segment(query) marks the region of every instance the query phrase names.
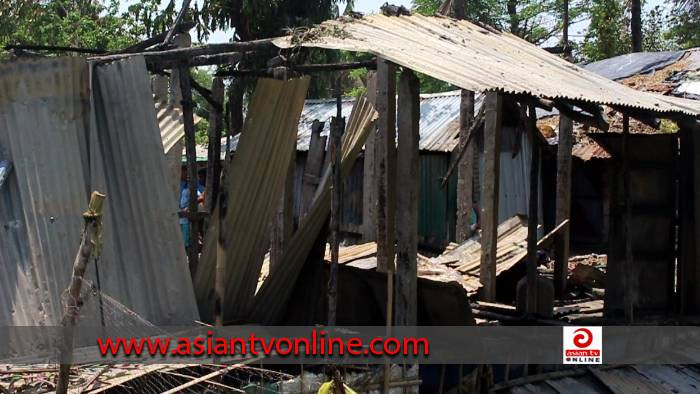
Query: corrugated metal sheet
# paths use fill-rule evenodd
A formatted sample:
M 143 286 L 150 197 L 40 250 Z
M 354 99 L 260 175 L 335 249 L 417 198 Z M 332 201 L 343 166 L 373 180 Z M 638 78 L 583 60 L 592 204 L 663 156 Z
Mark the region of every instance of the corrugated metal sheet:
M 531 143 L 528 136 L 510 127 L 503 127 L 502 132 L 502 137 L 500 157 L 499 196 L 499 203 L 498 218 L 499 224 L 516 215 L 527 215 L 528 209 L 530 177 Z M 538 200 L 540 205 L 538 209 L 539 220 L 542 224 L 542 182 L 539 182 L 539 192 L 540 196 Z M 480 180 L 484 178 L 483 152 L 479 152 L 479 174 Z M 516 139 L 520 140 L 520 148 L 517 154 L 513 155 L 513 147 L 517 145 Z M 483 185 L 483 180 L 478 183 Z
M 685 51 L 668 51 L 666 52 L 642 52 L 626 54 L 590 63 L 583 66 L 583 68 L 612 80 L 617 80 L 626 78 L 632 75 L 650 73 L 674 63 L 680 59 L 685 53 Z
M 99 263 L 102 291 L 152 322 L 163 324 L 185 324 L 197 319 L 197 312 L 174 210 L 161 203 L 168 191 L 164 174 L 164 157 L 144 60 L 139 58 L 100 67 L 95 71 L 94 88 L 102 93 L 91 96 L 89 67 L 85 59 L 73 57 L 13 62 L 0 65 L 0 155 L 13 161 L 15 167 L 0 195 L 0 324 L 19 325 L 54 325 L 59 323 L 62 309 L 60 298 L 68 283 L 83 224 L 82 214 L 88 201 L 88 192 L 95 188 L 107 193 L 103 231 L 103 252 Z M 110 308 L 109 321 L 117 321 L 124 311 Z M 96 312 L 94 303 L 83 307 L 80 315 Z M 95 271 L 91 263 L 86 278 L 95 283 Z M 97 320 L 85 318 L 85 324 L 95 325 Z
M 312 205 L 308 213 L 290 240 L 287 251 L 278 265 L 279 269 L 266 279 L 256 294 L 250 321 L 269 324 L 280 321 L 299 274 L 308 256 L 319 233 L 326 222 L 330 211 L 330 168 L 327 168 L 319 186 Z M 368 134 L 378 115 L 373 106 L 366 99 L 362 98 L 357 101 L 347 122 L 346 130 L 342 137 L 341 156 L 341 171 L 344 176 L 348 174 L 361 150 Z M 251 278 L 251 283 L 255 284 L 255 278 Z
M 603 147 L 595 141 L 590 140 L 582 144 L 581 142 L 575 144 L 572 149 L 572 156 L 577 157 L 584 161 L 588 161 L 592 159 L 610 159 L 611 157 L 610 153 Z
M 59 323 L 62 309 L 59 295 L 67 286 L 83 224 L 82 213 L 87 205 L 86 178 L 83 169 L 81 147 L 85 146 L 85 131 L 88 124 L 89 75 L 85 60 L 77 58 L 56 58 L 50 59 L 17 61 L 0 64 L 0 154 L 14 163 L 14 169 L 0 195 L 0 325 L 50 325 Z
M 95 67 L 93 84 L 96 129 L 91 140 L 91 187 L 107 192 L 103 234 L 103 253 L 101 259 L 101 279 L 103 291 L 151 322 L 162 325 L 185 324 L 191 323 L 199 317 L 177 217 L 171 205 L 162 202 L 173 201 L 166 175 L 165 157 L 149 84 L 149 77 L 143 57 L 134 57 L 124 60 Z
M 282 192 L 294 149 L 295 132 L 307 93 L 310 77 L 286 80 L 259 79 L 245 121 L 239 147 L 227 170 L 227 211 L 224 219 L 208 231 L 201 260 L 194 279 L 198 302 L 203 317 L 208 320 L 213 318 L 214 288 L 219 232 L 224 242 L 225 266 L 224 273 L 226 282 L 223 316 L 227 321 L 246 318 L 255 292 L 265 250 L 269 241 L 267 231 Z M 219 217 L 218 206 L 212 217 Z
M 547 374 L 528 376 L 524 378 L 498 384 L 493 387 L 491 392 L 498 393 L 581 393 L 606 394 L 611 392 L 616 393 L 697 393 L 700 388 L 700 368 L 693 365 L 632 365 L 613 367 L 592 367 L 563 370 Z
M 370 15 L 365 17 L 324 22 L 312 39 L 301 44 L 305 46 L 367 52 L 383 57 L 393 62 L 450 83 L 461 88 L 476 91 L 498 90 L 510 93 L 528 93 L 539 97 L 576 99 L 603 104 L 611 104 L 663 112 L 683 113 L 696 116 L 700 114 L 700 103 L 671 97 L 653 95 L 636 91 L 572 64 L 511 34 L 481 27 L 466 21 L 459 21 L 445 17 L 429 17 L 418 15 L 392 17 L 381 15 Z M 276 39 L 275 44 L 281 47 L 293 46 L 291 37 Z
M 419 149 L 424 151 L 445 152 L 451 152 L 458 143 L 460 90 L 441 93 L 427 94 L 420 94 L 420 117 L 419 128 L 420 134 Z M 336 116 L 336 99 L 322 99 L 320 100 L 307 100 L 299 124 L 299 129 L 297 143 L 297 149 L 301 151 L 307 151 L 310 143 L 312 121 L 316 119 L 326 122 L 321 135 L 327 136 L 329 131 L 331 117 Z M 348 116 L 355 100 L 351 98 L 343 98 L 342 107 L 343 116 Z M 475 100 L 475 110 L 477 113 L 483 101 L 483 95 L 477 94 Z
M 185 135 L 184 128 L 182 108 L 157 101 L 155 103 L 155 108 L 158 124 L 160 131 L 164 153 L 168 153 Z M 202 118 L 194 114 L 193 118 L 195 126 Z
M 497 263 L 496 271 L 497 275 L 510 269 L 527 255 L 527 221 L 525 217 L 515 216 L 500 223 L 497 230 L 497 251 L 496 255 Z M 481 253 L 481 246 L 479 237 L 474 237 L 455 248 L 432 260 L 436 263 L 446 265 L 459 271 L 462 275 L 462 284 L 470 295 L 474 295 L 481 287 L 479 276 Z
M 419 196 L 418 234 L 427 240 L 438 241 L 444 241 L 451 240 L 454 230 L 456 218 L 456 175 L 452 176 L 449 181 L 447 187 L 441 187 L 442 178 L 447 171 L 449 164 L 450 156 L 445 154 L 422 153 L 419 158 L 420 187 Z
M 168 153 L 173 146 L 184 137 L 184 128 L 182 110 L 179 108 L 163 103 L 156 101 L 155 106 L 156 114 L 160 131 L 164 153 Z

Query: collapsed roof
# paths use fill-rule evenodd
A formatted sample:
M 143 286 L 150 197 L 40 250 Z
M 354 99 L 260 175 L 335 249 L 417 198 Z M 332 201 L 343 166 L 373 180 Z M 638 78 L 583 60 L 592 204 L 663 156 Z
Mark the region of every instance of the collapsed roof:
M 464 89 L 475 91 L 501 91 L 506 93 L 527 94 L 542 98 L 578 100 L 585 102 L 639 109 L 667 114 L 700 115 L 700 103 L 673 97 L 655 95 L 637 91 L 570 63 L 511 34 L 468 22 L 445 17 L 369 15 L 361 18 L 347 18 L 325 22 L 318 27 L 300 34 L 277 39 L 273 42 L 280 48 L 303 46 L 373 53 L 395 63 L 442 80 Z

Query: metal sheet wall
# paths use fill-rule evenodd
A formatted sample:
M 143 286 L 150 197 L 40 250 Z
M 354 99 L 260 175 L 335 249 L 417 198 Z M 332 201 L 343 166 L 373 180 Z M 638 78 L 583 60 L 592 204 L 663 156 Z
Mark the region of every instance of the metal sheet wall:
M 0 324 L 17 325 L 50 325 L 59 323 L 62 309 L 59 296 L 68 283 L 72 264 L 77 248 L 83 221 L 81 215 L 87 203 L 86 186 L 81 154 L 88 117 L 86 106 L 88 95 L 88 70 L 84 61 L 76 58 L 49 59 L 9 62 L 0 65 L 0 154 L 14 163 L 14 168 L 0 195 Z
M 419 198 L 418 233 L 426 241 L 448 241 L 454 239 L 454 230 L 456 218 L 456 175 L 452 176 L 445 188 L 441 188 L 442 178 L 448 170 L 450 159 L 450 154 L 421 152 L 419 160 L 420 185 Z
M 73 57 L 18 61 L 0 64 L 0 155 L 13 161 L 14 167 L 9 179 L 0 192 L 0 325 L 53 325 L 59 323 L 61 314 L 61 295 L 69 281 L 83 223 L 82 214 L 87 204 L 89 191 L 95 188 L 107 193 L 103 231 L 103 252 L 100 262 L 102 291 L 154 323 L 169 324 L 190 323 L 198 316 L 176 217 L 170 203 L 172 196 L 166 183 L 163 151 L 144 60 L 139 58 L 99 67 L 96 72 L 100 93 L 92 102 L 89 67 L 85 59 Z M 125 310 L 115 303 L 112 317 L 115 323 Z M 95 304 L 84 305 L 81 313 L 84 317 L 95 312 Z M 95 283 L 95 266 L 91 263 L 86 277 Z M 93 117 L 93 103 L 101 116 Z M 85 318 L 86 324 L 95 324 L 95 320 Z
M 96 125 L 91 136 L 91 186 L 107 192 L 106 211 L 104 220 L 101 280 L 103 290 L 151 322 L 158 324 L 187 324 L 199 318 L 191 279 L 178 224 L 178 218 L 171 204 L 173 200 L 167 174 L 165 159 L 145 62 L 141 56 L 96 67 L 93 84 Z

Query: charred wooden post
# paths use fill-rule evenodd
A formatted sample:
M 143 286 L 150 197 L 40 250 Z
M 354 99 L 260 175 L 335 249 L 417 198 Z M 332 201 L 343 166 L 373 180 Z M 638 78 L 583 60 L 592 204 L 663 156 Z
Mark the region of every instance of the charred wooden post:
M 304 172 L 302 182 L 301 211 L 301 217 L 305 216 L 311 206 L 315 192 L 320 182 L 322 166 L 324 159 L 325 150 L 327 143 L 327 137 L 320 135 L 326 123 L 314 120 L 312 124 L 312 130 L 306 162 L 304 168 Z
M 340 229 L 342 198 L 341 151 L 341 139 L 343 131 L 345 127 L 345 121 L 342 115 L 342 106 L 340 84 L 340 79 L 336 79 L 337 111 L 336 116 L 331 119 L 330 151 L 331 171 L 331 207 L 330 220 L 331 240 L 330 244 L 331 250 L 331 261 L 328 288 L 328 326 L 335 326 L 337 319 L 338 274 L 339 247 L 340 239 Z
M 496 92 L 487 92 L 484 103 L 485 111 L 484 138 L 484 176 L 482 188 L 481 207 L 482 229 L 482 251 L 480 267 L 480 281 L 483 287 L 482 297 L 484 301 L 496 301 L 496 264 L 499 191 L 500 163 L 500 141 L 502 130 L 502 96 Z
M 419 82 L 415 74 L 410 69 L 405 69 L 400 75 L 398 105 L 398 161 L 397 176 L 402 192 L 397 194 L 397 211 L 396 224 L 398 245 L 396 267 L 397 271 L 396 282 L 396 310 L 395 321 L 397 325 L 413 326 L 417 325 L 417 252 L 419 173 L 419 145 L 420 91 Z
M 464 242 L 471 236 L 470 219 L 471 213 L 473 208 L 472 183 L 474 151 L 473 147 L 466 146 L 469 136 L 469 132 L 474 116 L 474 91 L 461 90 L 460 115 L 460 130 L 459 137 L 460 145 L 464 145 L 466 150 L 460 159 L 458 164 L 457 195 L 457 224 L 456 239 L 458 243 Z
M 570 218 L 571 184 L 571 170 L 573 138 L 573 123 L 571 119 L 564 115 L 560 115 L 557 160 L 556 210 L 556 223 L 559 224 Z M 567 280 L 569 251 L 569 242 L 570 226 L 568 226 L 556 237 L 555 244 L 555 256 L 554 279 L 555 295 L 560 297 L 565 293 Z
M 473 160 L 473 148 L 466 147 L 467 151 L 461 156 L 458 162 L 457 185 L 457 199 L 456 240 L 459 244 L 465 241 L 471 236 L 470 220 L 473 204 L 472 188 Z M 474 117 L 474 101 L 475 97 L 473 91 L 462 90 L 460 101 L 459 130 L 460 130 L 459 137 L 460 144 L 465 146 L 469 137 L 469 129 Z M 466 19 L 466 5 L 464 0 L 451 1 L 451 12 L 454 18 L 459 19 Z
M 363 240 L 367 242 L 376 240 L 376 177 L 376 162 L 375 158 L 376 154 L 375 149 L 376 141 L 378 137 L 375 125 L 369 133 L 365 143 L 364 151 L 363 174 L 363 201 L 362 226 Z M 367 78 L 367 100 L 376 107 L 376 97 L 377 87 L 376 72 L 369 72 Z
M 198 232 L 199 222 L 197 214 L 198 210 L 198 197 L 197 195 L 198 185 L 196 161 L 196 150 L 195 131 L 193 113 L 193 105 L 189 74 L 189 67 L 187 61 L 182 61 L 177 66 L 180 77 L 179 79 L 182 98 L 181 104 L 183 112 L 183 119 L 185 135 L 185 144 L 187 168 L 188 194 L 189 232 L 189 246 L 187 252 L 192 277 L 196 271 L 198 263 Z
M 379 114 L 377 139 L 375 147 L 377 203 L 377 270 L 394 273 L 395 237 L 395 193 L 396 151 L 395 138 L 396 132 L 395 123 L 396 105 L 395 101 L 396 85 L 395 73 L 396 65 L 381 57 L 377 62 L 377 83 L 376 108 Z
M 220 186 L 221 164 L 221 142 L 223 126 L 224 85 L 222 78 L 214 78 L 212 84 L 212 100 L 219 104 L 218 107 L 212 106 L 210 110 L 208 141 L 208 155 L 207 178 L 205 193 L 206 199 L 205 206 L 207 212 L 211 213 L 218 198 Z
M 73 329 L 77 324 L 81 305 L 80 296 L 83 280 L 90 258 L 98 247 L 105 195 L 93 190 L 87 211 L 83 215 L 85 223 L 78 252 L 74 261 L 71 281 L 66 291 L 64 312 L 61 323 L 64 331 L 61 356 L 61 362 L 57 379 L 56 392 L 60 394 L 68 393 L 69 375 L 72 362 L 73 334 Z
M 528 116 L 525 120 L 528 124 L 531 149 L 530 178 L 528 221 L 527 250 L 527 295 L 526 312 L 531 315 L 537 314 L 538 308 L 538 297 L 537 290 L 538 286 L 537 257 L 537 234 L 538 220 L 539 170 L 540 154 L 539 139 L 536 133 L 539 133 L 536 123 L 537 119 L 536 114 L 536 110 L 534 104 L 528 105 Z
M 634 288 L 635 279 L 630 277 L 633 271 L 633 253 L 630 227 L 632 214 L 632 202 L 630 190 L 630 168 L 628 150 L 629 124 L 629 117 L 623 114 L 622 157 L 623 194 L 624 204 L 624 213 L 623 228 L 625 244 L 625 254 L 623 282 L 624 315 L 627 323 L 631 324 L 634 320 Z
M 377 72 L 376 109 L 379 114 L 377 137 L 375 141 L 376 188 L 377 256 L 377 271 L 386 272 L 387 278 L 387 288 L 386 317 L 387 335 L 391 335 L 391 328 L 393 321 L 393 311 L 395 240 L 395 194 L 396 148 L 395 142 L 396 130 L 396 97 L 396 65 L 383 58 L 377 58 Z M 384 392 L 388 392 L 391 376 L 391 363 L 386 363 L 384 370 Z

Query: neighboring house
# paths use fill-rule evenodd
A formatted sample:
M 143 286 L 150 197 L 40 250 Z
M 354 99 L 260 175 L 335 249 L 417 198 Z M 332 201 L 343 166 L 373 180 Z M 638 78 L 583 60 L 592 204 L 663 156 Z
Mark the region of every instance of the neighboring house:
M 460 91 L 452 91 L 442 93 L 422 94 L 420 104 L 421 115 L 419 128 L 420 132 L 420 173 L 419 234 L 424 243 L 439 245 L 455 239 L 456 213 L 456 170 L 444 188 L 441 183 L 453 159 L 453 151 L 458 144 Z M 516 121 L 505 119 L 504 124 L 504 134 L 502 139 L 499 223 L 517 214 L 527 215 L 528 209 L 529 179 L 531 150 L 528 136 L 514 127 Z M 297 220 L 302 211 L 300 198 L 303 180 L 303 172 L 311 137 L 311 127 L 314 120 L 325 122 L 321 136 L 328 136 L 331 117 L 335 116 L 337 108 L 335 99 L 306 100 L 300 120 L 298 130 L 295 181 L 295 216 Z M 363 159 L 361 155 L 345 182 L 343 208 L 343 229 L 350 238 L 361 238 L 363 203 Z M 479 175 L 481 166 L 477 164 L 474 168 L 473 198 L 479 199 Z M 348 118 L 354 104 L 354 98 L 342 98 L 342 115 Z M 206 161 L 206 147 L 198 147 L 198 161 Z M 482 103 L 482 96 L 477 94 L 475 106 L 477 113 Z M 234 151 L 239 138 L 232 137 L 231 146 Z M 477 137 L 473 141 L 482 149 L 482 138 Z M 540 207 L 540 223 L 543 215 Z
M 576 124 L 574 132 L 576 138 L 572 153 L 571 240 L 573 248 L 581 252 L 593 251 L 606 253 L 609 240 L 610 218 L 611 169 L 613 157 L 606 147 L 597 142 L 598 132 Z M 587 64 L 584 68 L 638 90 L 692 99 L 700 99 L 700 48 L 682 51 L 662 52 L 645 52 L 623 55 Z M 553 146 L 557 144 L 558 116 L 555 112 L 539 119 L 538 125 Z M 666 122 L 662 123 L 661 129 L 657 130 L 630 118 L 630 133 L 635 134 L 655 134 L 675 132 L 675 126 Z M 606 113 L 610 126 L 609 133 L 622 133 L 622 115 L 606 107 Z

